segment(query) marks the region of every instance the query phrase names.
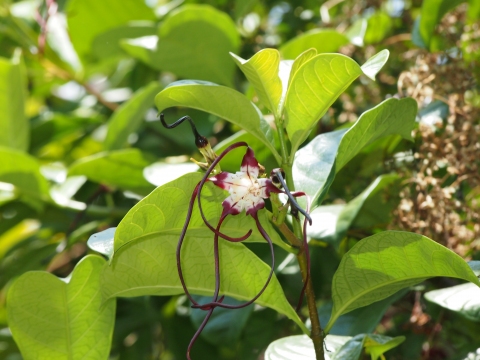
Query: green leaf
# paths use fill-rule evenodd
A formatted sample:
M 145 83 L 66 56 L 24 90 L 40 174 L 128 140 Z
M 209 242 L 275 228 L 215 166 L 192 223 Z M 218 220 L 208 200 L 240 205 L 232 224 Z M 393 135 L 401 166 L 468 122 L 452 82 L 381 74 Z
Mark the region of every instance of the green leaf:
M 302 53 L 296 58 L 295 59 L 291 67 L 291 70 L 289 76 L 288 86 L 289 88 L 292 80 L 293 80 L 294 76 L 301 67 L 310 60 L 318 54 L 316 49 L 312 48 L 307 50 Z
M 346 31 L 345 36 L 349 39 L 351 43 L 357 46 L 363 46 L 368 23 L 366 19 L 361 18 L 355 21 L 350 28 Z
M 364 74 L 372 80 L 375 81 L 375 77 L 376 75 L 381 69 L 384 66 L 388 59 L 389 55 L 389 51 L 385 49 L 381 51 L 367 60 L 367 62 L 361 66 L 361 68 Z
M 146 167 L 143 172 L 145 177 L 147 181 L 156 186 L 160 186 L 177 179 L 182 176 L 190 173 L 198 171 L 200 168 L 195 164 L 191 162 L 181 163 L 174 163 L 156 162 Z M 223 158 L 222 161 L 223 164 Z
M 280 47 L 280 51 L 284 59 L 294 59 L 303 52 L 311 48 L 316 49 L 318 53 L 329 53 L 336 52 L 343 46 L 349 43 L 349 39 L 345 35 L 341 34 L 335 30 L 313 29 L 290 40 Z
M 279 105 L 282 94 L 282 84 L 278 75 L 280 60 L 280 53 L 275 49 L 263 49 L 257 53 L 251 58 L 249 60 L 245 60 L 238 56 L 232 53 L 230 54 L 239 68 L 245 75 L 250 83 L 254 88 L 261 102 L 277 117 L 281 112 Z
M 231 311 L 232 310 L 219 307 L 214 311 L 207 324 L 201 334 L 202 338 L 215 345 L 234 344 L 239 340 L 243 330 L 252 311 L 254 306 L 249 306 Z M 199 328 L 206 315 L 205 311 L 198 309 L 192 309 L 190 316 L 192 322 L 196 328 Z M 211 298 L 207 297 L 194 295 L 193 298 L 199 303 L 207 303 L 211 301 Z M 230 298 L 226 297 L 222 303 L 232 305 L 239 305 L 243 302 Z
M 157 27 L 155 23 L 150 21 L 136 21 L 110 29 L 101 33 L 93 40 L 92 47 L 92 53 L 96 58 L 101 59 L 123 56 L 127 55 L 126 54 L 121 45 L 121 40 L 125 39 L 140 38 L 138 37 L 157 35 Z
M 292 159 L 299 147 L 308 136 L 311 131 L 332 104 L 358 76 L 362 73 L 359 65 L 350 58 L 339 54 L 320 54 L 305 63 L 294 75 L 289 88 L 287 92 L 285 104 L 287 125 L 286 123 L 286 129 L 292 145 L 291 154 Z
M 242 94 L 230 88 L 211 83 L 198 81 L 178 81 L 171 84 L 158 94 L 155 98 L 155 104 L 160 112 L 169 107 L 177 106 L 181 106 L 193 108 L 213 114 L 243 128 L 254 136 L 268 146 L 279 162 L 281 158 L 275 148 L 272 129 L 266 121 L 257 107 L 246 97 Z
M 21 276 L 12 286 L 9 290 L 7 298 L 7 311 L 9 327 L 25 359 L 82 359 L 103 360 L 108 358 L 113 330 L 115 314 L 115 301 L 110 301 L 102 305 L 99 280 L 104 260 L 97 256 L 87 256 L 77 265 L 68 281 L 64 281 L 46 272 L 29 272 Z
M 445 14 L 460 4 L 466 2 L 466 0 L 424 0 L 422 4 L 419 27 L 419 31 L 422 39 L 426 46 L 432 50 L 435 29 L 437 24 L 438 24 Z
M 161 89 L 161 85 L 157 82 L 151 82 L 151 83 L 140 89 L 126 102 L 118 109 L 114 113 L 108 123 L 108 129 L 104 145 L 105 150 L 114 150 L 123 148 L 127 144 L 128 136 L 138 130 L 143 121 L 143 117 L 147 110 L 153 106 L 155 96 Z
M 78 175 L 83 175 L 92 181 L 105 185 L 133 191 L 143 195 L 147 194 L 155 188 L 143 177 L 143 169 L 151 163 L 140 150 L 133 148 L 131 149 L 119 150 L 99 153 L 91 156 L 85 157 L 72 164 L 68 172 L 69 176 Z
M 20 198 L 29 204 L 37 208 L 42 205 L 38 200 L 47 201 L 50 199 L 48 182 L 40 172 L 40 166 L 36 159 L 25 153 L 12 149 L 0 147 L 0 181 L 13 184 L 20 193 Z
M 340 204 L 321 206 L 315 209 L 311 214 L 313 224 L 308 231 L 309 237 L 322 240 L 333 244 L 338 249 L 339 243 L 343 238 L 356 219 L 358 214 L 360 213 L 365 202 L 379 191 L 387 186 L 392 185 L 393 182 L 399 180 L 399 176 L 394 173 L 389 175 L 383 175 L 379 177 L 365 190 L 346 205 Z
M 382 137 L 393 134 L 397 134 L 409 140 L 411 139 L 411 131 L 414 125 L 417 108 L 416 102 L 409 98 L 399 100 L 392 98 L 363 113 L 354 125 L 350 128 L 319 135 L 308 144 L 296 153 L 293 165 L 293 172 L 295 187 L 309 194 L 312 200 L 313 207 L 318 206 L 327 192 L 330 185 L 333 181 L 336 173 L 364 147 Z
M 100 1 L 94 0 L 71 0 L 67 2 L 66 11 L 67 15 L 68 31 L 72 42 L 79 56 L 83 58 L 93 50 L 92 45 L 96 37 L 107 31 L 136 20 L 155 20 L 155 16 L 153 10 L 145 5 L 145 1 L 131 0 L 125 0 L 120 2 L 115 0 L 104 0 Z
M 421 235 L 406 232 L 394 231 L 385 231 L 362 240 L 355 245 L 342 259 L 339 267 L 333 278 L 332 291 L 332 297 L 334 304 L 331 318 L 324 331 L 328 332 L 340 315 L 383 299 L 403 288 L 417 284 L 431 277 L 442 276 L 464 279 L 480 286 L 480 282 L 465 261 L 453 252 L 439 244 Z
M 480 322 L 480 289 L 476 284 L 469 283 L 459 285 L 442 289 L 431 291 L 425 293 L 425 298 L 430 301 L 450 310 L 458 313 L 470 320 Z
M 265 353 L 265 360 L 316 360 L 315 352 L 312 341 L 307 335 L 297 335 L 283 338 L 276 340 L 269 345 Z M 327 360 L 331 359 L 334 354 L 351 338 L 346 336 L 326 335 L 324 348 L 329 350 L 325 352 L 325 359 Z
M 27 81 L 25 68 L 19 52 L 16 52 L 14 56 L 11 60 L 0 57 L 0 146 L 10 147 L 10 148 L 24 151 L 28 149 L 30 132 L 28 119 L 25 114 L 25 104 L 27 92 Z
M 166 232 L 137 236 L 133 233 L 129 236 L 136 241 L 131 241 L 115 252 L 111 265 L 104 268 L 102 275 L 102 295 L 105 300 L 115 297 L 131 297 L 149 295 L 175 295 L 183 293 L 176 267 L 176 249 L 179 235 Z M 243 244 L 220 241 L 220 247 L 221 294 L 240 300 L 247 301 L 254 297 L 263 286 L 270 270 L 269 266 L 261 260 Z M 207 296 L 212 296 L 215 288 L 214 280 L 213 253 L 213 237 L 210 230 L 200 230 L 187 233 L 182 251 L 183 274 L 186 280 L 187 287 L 192 294 Z M 274 275 L 265 291 L 255 303 L 271 308 L 293 320 L 305 333 L 309 333 L 295 311 L 288 302 L 278 281 Z M 162 220 L 158 217 L 152 216 L 149 222 L 158 222 Z M 116 234 L 127 236 L 128 233 L 123 234 L 119 226 Z
M 368 23 L 367 28 L 364 39 L 365 44 L 377 44 L 382 42 L 392 31 L 394 24 L 391 17 L 387 13 L 383 11 L 377 11 L 368 18 Z
M 109 259 L 111 259 L 113 255 L 114 249 L 114 235 L 116 231 L 116 227 L 112 227 L 114 228 L 109 228 L 98 233 L 91 235 L 87 242 L 88 247 L 93 250 L 105 256 Z
M 120 223 L 115 234 L 115 240 L 114 251 L 116 252 L 124 245 L 148 235 L 154 235 L 160 238 L 166 234 L 174 234 L 179 235 L 184 225 L 191 195 L 197 183 L 201 180 L 203 175 L 199 173 L 191 173 L 157 188 L 133 207 L 127 214 Z M 208 221 L 213 224 L 217 222 L 223 210 L 221 203 L 229 194 L 208 182 L 202 191 L 202 207 Z M 222 226 L 222 232 L 234 237 L 239 237 L 245 234 L 250 228 L 254 231 L 248 241 L 265 243 L 263 236 L 259 233 L 252 218 L 243 214 L 227 217 Z M 196 205 L 189 226 L 189 232 L 201 234 L 212 234 L 204 224 Z M 257 214 L 263 226 L 275 244 L 285 247 L 283 242 L 266 217 L 266 211 L 261 211 Z
M 371 355 L 371 360 L 376 360 L 384 354 L 387 351 L 399 345 L 405 340 L 405 336 L 401 336 L 393 338 L 386 336 L 375 334 L 361 334 L 352 338 L 343 345 L 334 355 L 333 360 L 358 360 L 362 354 L 362 350 L 365 346 L 365 352 Z
M 238 52 L 240 44 L 240 38 L 235 24 L 228 15 L 208 5 L 190 4 L 171 12 L 160 26 L 158 44 L 153 38 L 149 39 L 142 38 L 123 42 L 123 48 L 133 56 L 139 58 L 155 69 L 174 72 L 178 77 L 212 81 L 232 86 L 235 66 L 230 57 L 228 52 Z

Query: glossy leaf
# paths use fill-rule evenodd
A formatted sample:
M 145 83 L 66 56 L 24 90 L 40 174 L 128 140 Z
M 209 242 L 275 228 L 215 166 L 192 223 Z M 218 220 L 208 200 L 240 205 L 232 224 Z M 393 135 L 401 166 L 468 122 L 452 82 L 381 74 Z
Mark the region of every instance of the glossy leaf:
M 387 50 L 382 50 L 380 52 L 368 59 L 366 63 L 361 66 L 361 68 L 364 74 L 372 80 L 375 81 L 375 77 L 376 75 L 385 64 L 387 62 L 389 55 L 389 51 Z
M 155 16 L 153 10 L 146 5 L 144 1 L 130 0 L 120 1 L 112 0 L 103 0 L 99 2 L 96 0 L 72 0 L 67 2 L 67 6 L 66 11 L 67 15 L 68 31 L 74 47 L 81 58 L 83 58 L 90 53 L 94 39 L 98 36 L 107 31 L 135 20 L 155 20 Z
M 28 149 L 30 133 L 28 120 L 25 114 L 25 104 L 27 93 L 27 85 L 26 72 L 19 52 L 17 52 L 12 59 L 0 58 L 0 146 L 2 146 L 24 151 Z
M 302 53 L 297 57 L 295 59 L 291 67 L 291 70 L 289 76 L 288 86 L 290 86 L 292 80 L 297 71 L 307 62 L 318 54 L 316 49 L 312 48 L 307 50 Z
M 133 56 L 142 60 L 155 69 L 172 72 L 179 77 L 212 81 L 231 86 L 235 66 L 230 57 L 228 52 L 237 52 L 240 45 L 240 38 L 235 24 L 228 15 L 208 5 L 190 4 L 171 12 L 160 26 L 158 42 L 151 38 L 149 42 L 142 38 L 123 42 L 123 48 Z
M 371 355 L 371 360 L 376 360 L 384 354 L 387 351 L 399 345 L 405 340 L 405 336 L 401 336 L 393 338 L 386 336 L 375 334 L 361 334 L 352 338 L 343 345 L 335 354 L 332 360 L 359 360 L 364 347 L 366 353 Z
M 105 256 L 109 259 L 113 256 L 114 246 L 114 235 L 116 230 L 116 226 L 112 228 L 109 228 L 98 233 L 94 234 L 90 236 L 87 242 L 88 247 L 93 250 Z
M 265 360 L 315 360 L 316 358 L 312 340 L 306 335 L 297 335 L 295 336 L 291 336 L 279 339 L 271 343 L 268 347 L 265 353 Z M 330 360 L 342 345 L 346 343 L 352 337 L 331 335 L 326 336 L 324 347 L 325 349 L 325 359 Z
M 377 106 L 363 113 L 354 125 L 350 128 L 319 135 L 307 145 L 297 152 L 293 166 L 293 172 L 295 187 L 304 191 L 311 196 L 314 207 L 319 205 L 326 193 L 336 174 L 344 165 L 360 152 L 363 147 L 382 137 L 396 133 L 406 139 L 411 139 L 411 131 L 414 125 L 417 106 L 415 100 L 407 98 L 399 100 L 392 98 L 383 102 Z
M 24 358 L 29 359 L 93 359 L 104 360 L 109 355 L 115 315 L 115 302 L 111 300 L 102 306 L 102 300 L 99 288 L 99 280 L 104 260 L 97 256 L 86 256 L 76 267 L 69 280 L 64 281 L 46 272 L 28 272 L 21 276 L 12 286 L 9 290 L 7 300 L 7 311 L 9 326 Z
M 160 237 L 166 234 L 175 234 L 179 235 L 184 224 L 191 195 L 196 185 L 203 178 L 201 173 L 190 173 L 162 186 L 157 188 L 133 207 L 126 215 L 118 226 L 115 236 L 115 252 L 128 243 L 148 235 L 153 235 Z M 248 241 L 267 243 L 258 231 L 252 218 L 243 214 L 227 217 L 222 226 L 222 232 L 234 237 L 239 237 L 245 234 L 250 228 L 254 231 Z M 221 205 L 228 193 L 208 183 L 202 191 L 202 208 L 207 218 L 213 225 L 217 222 L 223 209 Z M 189 232 L 193 233 L 212 234 L 204 224 L 196 207 L 189 225 Z M 266 217 L 265 211 L 259 211 L 259 217 L 262 224 L 274 243 L 280 246 L 285 245 Z
M 126 190 L 130 190 L 142 194 L 147 194 L 155 188 L 143 177 L 143 169 L 151 163 L 138 149 L 131 149 L 119 150 L 99 153 L 91 156 L 85 157 L 71 165 L 68 172 L 69 176 L 78 175 L 83 175 L 92 181 L 109 186 L 118 187 Z
M 291 154 L 294 155 L 298 148 L 306 139 L 313 128 L 333 103 L 340 95 L 361 73 L 361 69 L 355 61 L 348 57 L 338 54 L 320 54 L 305 63 L 294 75 L 287 93 L 285 102 L 286 116 L 286 129 L 292 145 Z
M 336 52 L 343 46 L 349 43 L 349 39 L 345 35 L 341 34 L 335 30 L 313 29 L 290 40 L 280 47 L 280 51 L 284 59 L 294 59 L 303 52 L 311 48 L 316 49 L 318 53 L 329 53 Z
M 157 82 L 152 82 L 136 92 L 131 99 L 126 102 L 118 109 L 115 112 L 108 123 L 108 129 L 104 145 L 105 150 L 114 150 L 123 148 L 127 143 L 128 138 L 132 133 L 136 132 L 143 122 L 143 117 L 147 110 L 155 105 L 153 103 L 156 94 L 161 90 L 161 85 Z
M 282 95 L 282 84 L 278 75 L 280 60 L 280 53 L 275 49 L 265 49 L 260 51 L 248 60 L 245 60 L 238 56 L 232 53 L 231 54 L 236 64 L 245 75 L 250 83 L 254 88 L 260 100 L 274 115 L 278 116 L 280 111 L 279 107 L 280 99 Z
M 480 282 L 465 261 L 450 250 L 421 235 L 406 232 L 394 231 L 385 231 L 360 241 L 343 257 L 339 267 L 334 276 L 332 287 L 332 297 L 334 304 L 331 318 L 324 331 L 328 332 L 340 315 L 383 299 L 403 288 L 417 284 L 431 277 L 442 276 L 457 278 L 470 281 L 480 286 Z
M 445 308 L 458 313 L 467 318 L 474 321 L 480 322 L 480 289 L 476 284 L 469 283 L 459 285 L 442 289 L 430 291 L 424 294 L 426 299 Z
M 155 104 L 160 112 L 167 108 L 175 106 L 181 106 L 188 107 L 211 113 L 232 123 L 239 126 L 247 131 L 267 145 L 277 159 L 281 159 L 274 145 L 274 140 L 272 130 L 257 107 L 246 97 L 242 94 L 230 88 L 211 83 L 198 81 L 179 81 L 171 84 L 159 93 L 155 98 Z

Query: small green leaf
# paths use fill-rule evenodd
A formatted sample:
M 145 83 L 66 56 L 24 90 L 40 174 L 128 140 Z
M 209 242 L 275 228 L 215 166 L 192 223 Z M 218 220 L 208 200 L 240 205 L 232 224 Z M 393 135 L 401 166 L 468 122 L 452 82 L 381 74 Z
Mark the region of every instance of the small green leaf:
M 157 82 L 151 82 L 151 83 L 140 89 L 126 102 L 118 109 L 114 113 L 108 123 L 108 129 L 104 145 L 105 150 L 115 150 L 123 148 L 127 143 L 128 136 L 136 131 L 137 131 L 143 121 L 143 116 L 148 109 L 154 106 L 153 102 L 156 94 L 161 90 L 161 85 Z
M 317 50 L 317 53 L 329 53 L 336 52 L 343 46 L 349 43 L 349 39 L 345 35 L 341 34 L 335 30 L 313 29 L 290 40 L 280 47 L 280 51 L 284 59 L 294 59 L 308 49 L 313 48 Z
M 357 46 L 363 46 L 368 23 L 366 19 L 361 18 L 355 21 L 350 28 L 346 31 L 345 35 L 347 36 L 351 43 Z
M 401 336 L 393 338 L 386 336 L 375 334 L 360 334 L 347 341 L 334 355 L 333 360 L 358 360 L 362 353 L 364 347 L 367 354 L 371 354 L 371 359 L 376 360 L 387 351 L 397 346 L 405 341 L 405 337 Z
M 276 340 L 269 345 L 265 353 L 265 360 L 317 360 L 312 341 L 307 335 L 297 335 L 283 338 Z M 325 348 L 325 359 L 328 360 L 332 359 L 332 356 L 352 337 L 331 335 L 327 335 L 325 339 L 324 350 Z
M 469 283 L 459 285 L 442 289 L 427 292 L 425 295 L 426 299 L 443 307 L 458 313 L 470 320 L 480 322 L 480 289 L 476 284 Z
M 330 185 L 333 181 L 335 174 L 365 146 L 382 137 L 393 134 L 397 134 L 409 140 L 411 139 L 411 131 L 414 125 L 417 108 L 416 102 L 409 98 L 399 100 L 392 98 L 383 102 L 374 108 L 363 113 L 354 125 L 350 128 L 319 135 L 307 145 L 297 152 L 293 165 L 293 171 L 295 188 L 300 189 L 311 196 L 313 207 L 318 206 L 327 192 Z
M 242 94 L 230 88 L 211 83 L 199 81 L 178 81 L 171 84 L 159 93 L 155 98 L 155 104 L 160 112 L 167 108 L 175 106 L 181 106 L 193 108 L 213 114 L 243 128 L 257 138 L 267 145 L 279 162 L 281 158 L 275 148 L 272 129 L 266 121 L 257 107 L 246 97 Z
M 14 338 L 20 349 L 25 359 L 80 359 L 105 360 L 109 355 L 115 316 L 115 300 L 102 304 L 99 279 L 105 260 L 97 256 L 90 255 L 84 258 L 75 268 L 69 280 L 64 281 L 46 272 L 29 272 L 22 275 L 9 289 L 7 299 L 7 310 L 8 322 Z
M 68 172 L 69 176 L 78 175 L 84 175 L 92 181 L 105 185 L 133 191 L 143 195 L 147 194 L 155 188 L 143 177 L 143 170 L 151 163 L 140 150 L 133 148 L 131 149 L 119 150 L 108 152 L 104 152 L 83 158 L 72 164 Z
M 450 250 L 421 235 L 406 232 L 394 231 L 385 231 L 362 240 L 355 245 L 342 259 L 339 267 L 334 276 L 332 287 L 332 297 L 334 304 L 331 318 L 324 331 L 328 332 L 340 315 L 385 298 L 403 288 L 417 284 L 431 277 L 442 276 L 464 279 L 480 286 L 480 282 L 465 261 Z
M 389 51 L 385 49 L 381 51 L 367 60 L 367 62 L 361 66 L 361 68 L 364 74 L 368 77 L 374 81 L 375 81 L 375 77 L 376 75 L 381 69 L 384 66 L 388 59 L 389 55 Z
M 152 37 L 148 42 L 145 38 L 124 41 L 123 46 L 125 50 L 135 57 L 139 58 L 155 69 L 174 72 L 178 77 L 212 81 L 232 86 L 235 67 L 229 56 L 229 52 L 237 52 L 240 45 L 240 37 L 235 24 L 228 15 L 208 5 L 190 4 L 173 11 L 169 14 L 159 28 L 158 44 Z
M 368 18 L 368 22 L 367 29 L 365 34 L 364 39 L 365 44 L 377 44 L 382 42 L 392 31 L 394 24 L 393 19 L 386 12 L 382 11 L 376 11 Z
M 109 259 L 113 256 L 114 248 L 114 235 L 117 227 L 113 227 L 92 235 L 90 237 L 87 242 L 88 247 L 93 250 L 105 256 Z
M 254 88 L 261 102 L 276 116 L 278 116 L 281 110 L 279 107 L 280 99 L 282 95 L 282 85 L 279 76 L 280 53 L 275 49 L 263 49 L 257 53 L 251 58 L 249 60 L 245 60 L 238 56 L 232 53 L 230 54 L 239 68 L 245 75 L 250 83 Z
M 96 37 L 107 31 L 136 20 L 155 20 L 153 9 L 149 8 L 143 1 L 131 0 L 125 0 L 120 2 L 115 0 L 104 0 L 100 1 L 94 0 L 72 0 L 67 2 L 66 14 L 67 13 L 68 32 L 75 49 L 82 59 L 92 51 L 92 44 Z
M 294 74 L 289 88 L 287 92 L 285 104 L 287 124 L 286 129 L 292 145 L 291 154 L 292 159 L 300 145 L 304 142 L 313 128 L 333 103 L 358 76 L 362 73 L 359 65 L 350 58 L 339 54 L 320 54 L 308 61 Z
M 13 59 L 0 58 L 0 120 L 0 145 L 14 149 L 25 151 L 28 149 L 30 132 L 28 119 L 25 114 L 25 104 L 27 92 L 27 84 L 26 71 L 19 52 L 16 52 Z

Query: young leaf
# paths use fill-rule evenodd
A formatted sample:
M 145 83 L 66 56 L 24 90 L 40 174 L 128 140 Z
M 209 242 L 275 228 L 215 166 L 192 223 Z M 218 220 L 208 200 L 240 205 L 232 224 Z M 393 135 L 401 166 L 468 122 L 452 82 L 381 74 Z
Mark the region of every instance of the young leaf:
M 403 288 L 417 284 L 431 277 L 442 276 L 464 279 L 480 286 L 480 282 L 465 261 L 455 253 L 439 244 L 421 235 L 406 232 L 394 231 L 385 231 L 360 241 L 343 257 L 339 267 L 334 276 L 332 287 L 332 297 L 334 304 L 331 318 L 324 331 L 328 332 L 340 315 L 385 298 Z
M 46 272 L 28 272 L 19 277 L 9 290 L 7 298 L 7 310 L 8 322 L 14 338 L 20 349 L 25 359 L 82 359 L 105 360 L 109 355 L 115 315 L 115 301 L 111 300 L 102 305 L 99 281 L 102 267 L 106 261 L 97 256 L 91 255 L 84 258 L 75 268 L 69 280 L 65 282 Z
M 265 353 L 265 360 L 316 360 L 315 352 L 312 341 L 307 335 L 297 335 L 295 336 L 291 336 L 279 339 L 271 343 L 268 347 Z M 328 360 L 332 359 L 332 356 L 352 337 L 345 336 L 327 335 L 325 339 L 324 350 L 325 348 L 325 359 Z
M 458 313 L 470 320 L 480 322 L 480 289 L 476 284 L 469 283 L 459 285 L 442 289 L 427 292 L 425 295 L 426 299 L 443 307 Z
M 416 102 L 409 98 L 399 100 L 392 97 L 362 114 L 355 124 L 350 128 L 319 135 L 306 146 L 297 152 L 293 165 L 293 171 L 295 187 L 304 191 L 311 196 L 313 207 L 317 207 L 325 195 L 336 174 L 345 164 L 358 154 L 363 147 L 382 137 L 396 133 L 406 139 L 411 140 L 411 131 L 414 125 L 417 108 Z
M 275 148 L 272 130 L 257 107 L 246 97 L 242 94 L 230 88 L 207 82 L 199 81 L 178 81 L 171 84 L 159 93 L 155 98 L 155 104 L 160 112 L 169 107 L 178 106 L 188 107 L 214 114 L 244 129 L 263 142 L 272 152 L 278 161 L 282 160 Z
M 291 67 L 291 69 L 288 81 L 288 87 L 289 87 L 293 78 L 296 73 L 304 64 L 317 55 L 317 50 L 313 48 L 310 48 L 302 53 L 296 58 L 295 59 Z
M 280 53 L 275 49 L 263 49 L 257 53 L 251 58 L 249 60 L 245 60 L 231 52 L 230 54 L 239 68 L 245 75 L 254 88 L 260 100 L 275 116 L 279 116 L 279 105 L 282 94 L 282 84 L 279 77 L 279 73 Z
M 114 235 L 117 227 L 113 227 L 102 231 L 98 233 L 91 235 L 87 242 L 88 247 L 93 250 L 105 256 L 109 259 L 113 256 L 114 244 Z
M 85 157 L 72 164 L 68 173 L 70 176 L 75 175 L 83 175 L 93 181 L 107 185 L 133 191 L 143 195 L 147 194 L 155 188 L 143 177 L 143 169 L 151 163 L 138 149 L 133 148 L 131 149 L 119 150 L 108 152 L 99 153 L 91 156 Z
M 367 60 L 367 62 L 361 66 L 361 68 L 364 74 L 372 80 L 375 81 L 375 77 L 376 75 L 381 69 L 384 66 L 388 59 L 389 55 L 389 51 L 385 49 L 381 51 Z
M 154 97 L 161 89 L 161 85 L 157 82 L 152 82 L 143 88 L 137 91 L 132 98 L 122 105 L 112 116 L 108 123 L 108 128 L 106 138 L 104 142 L 104 150 L 115 150 L 123 148 L 127 143 L 128 136 L 136 131 L 137 131 L 143 121 L 143 116 L 148 109 L 153 106 Z
M 345 35 L 341 34 L 335 30 L 313 29 L 290 40 L 280 47 L 280 51 L 284 59 L 294 59 L 303 52 L 311 48 L 316 49 L 318 53 L 329 53 L 336 52 L 343 46 L 349 43 L 349 39 Z
M 141 235 L 135 234 L 133 225 L 127 232 L 120 224 L 116 233 L 134 239 L 115 251 L 111 266 L 106 266 L 102 273 L 102 296 L 105 301 L 113 297 L 131 297 L 149 295 L 176 295 L 184 292 L 178 276 L 176 262 L 176 249 L 178 241 L 178 229 Z M 219 248 L 221 263 L 220 262 L 221 285 L 220 293 L 238 300 L 248 301 L 256 295 L 263 286 L 271 268 L 241 243 L 234 243 L 221 240 Z M 213 243 L 212 232 L 205 228 L 187 232 L 182 250 L 183 275 L 190 293 L 205 296 L 213 296 L 215 285 Z M 295 321 L 305 333 L 309 332 L 285 297 L 281 286 L 274 275 L 266 289 L 255 303 L 273 309 Z M 160 223 L 164 220 L 153 211 L 148 218 L 149 223 Z M 229 230 L 222 227 L 222 231 L 234 236 Z M 136 218 L 148 221 L 140 213 Z M 246 226 L 236 230 L 241 231 L 245 232 Z M 148 206 L 153 209 L 154 205 Z M 178 190 L 176 196 L 180 195 Z
M 308 136 L 312 129 L 333 103 L 345 90 L 362 72 L 360 66 L 352 59 L 343 55 L 337 54 L 320 54 L 305 63 L 294 75 L 287 93 L 285 103 L 287 125 L 286 129 L 292 145 L 291 154 L 292 159 L 298 148 Z
M 160 26 L 158 43 L 143 43 L 142 38 L 123 42 L 123 48 L 133 56 L 137 57 L 155 69 L 174 72 L 178 77 L 212 81 L 231 86 L 235 66 L 229 56 L 229 52 L 237 52 L 240 45 L 240 37 L 235 24 L 228 15 L 208 5 L 190 4 L 171 12 Z
M 25 151 L 28 149 L 30 132 L 28 120 L 25 114 L 25 104 L 27 88 L 26 70 L 24 68 L 20 53 L 15 53 L 13 59 L 0 58 L 0 93 L 0 145 L 14 149 Z
M 363 348 L 365 348 L 365 352 L 371 354 L 371 359 L 376 360 L 384 354 L 387 351 L 399 345 L 405 340 L 405 336 L 401 336 L 393 338 L 386 336 L 375 334 L 361 334 L 352 338 L 343 345 L 333 356 L 332 360 L 357 360 L 360 358 Z

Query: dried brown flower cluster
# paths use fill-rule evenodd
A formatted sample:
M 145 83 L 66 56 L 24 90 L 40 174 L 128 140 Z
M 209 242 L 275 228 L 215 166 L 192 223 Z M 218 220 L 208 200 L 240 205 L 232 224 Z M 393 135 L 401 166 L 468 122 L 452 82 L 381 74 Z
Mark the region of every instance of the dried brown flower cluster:
M 480 250 L 480 109 L 466 102 L 465 94 L 475 88 L 475 79 L 472 72 L 472 64 L 466 61 L 462 53 L 432 54 L 418 50 L 404 56 L 416 59 L 414 66 L 400 75 L 398 82 L 399 95 L 416 98 L 420 110 L 433 101 L 440 101 L 446 104 L 449 110 L 446 120 L 438 119 L 429 124 L 420 123 L 415 135 L 418 145 L 414 153 L 414 171 L 406 174 L 409 178 L 400 194 L 402 200 L 396 211 L 396 223 L 392 226 L 423 234 L 445 245 L 463 256 L 468 257 L 474 250 Z M 464 9 L 460 9 L 444 18 L 441 27 L 453 37 L 458 33 L 456 29 L 458 23 L 464 20 Z M 457 36 L 457 48 L 461 48 L 461 38 Z

